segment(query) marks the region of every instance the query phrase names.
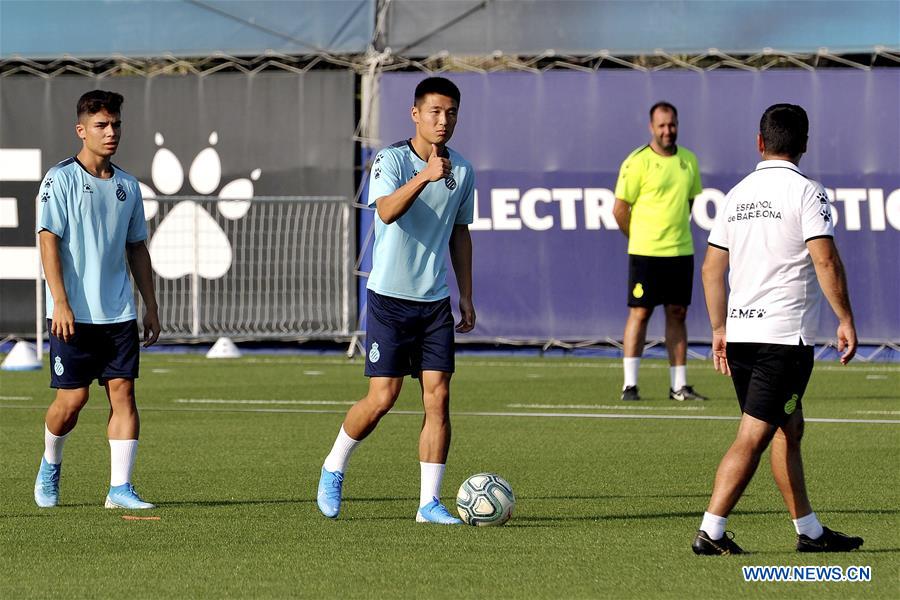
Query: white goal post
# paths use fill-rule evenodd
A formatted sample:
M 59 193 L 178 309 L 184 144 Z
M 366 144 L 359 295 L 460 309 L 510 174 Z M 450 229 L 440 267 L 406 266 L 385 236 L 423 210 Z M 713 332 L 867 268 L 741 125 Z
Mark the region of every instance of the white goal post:
M 210 340 L 222 336 L 248 340 L 346 339 L 351 335 L 356 319 L 355 293 L 352 272 L 355 222 L 348 197 L 255 197 L 250 200 L 225 200 L 207 196 L 172 196 L 145 200 L 150 250 L 164 339 L 189 341 Z M 138 293 L 139 319 L 144 309 Z

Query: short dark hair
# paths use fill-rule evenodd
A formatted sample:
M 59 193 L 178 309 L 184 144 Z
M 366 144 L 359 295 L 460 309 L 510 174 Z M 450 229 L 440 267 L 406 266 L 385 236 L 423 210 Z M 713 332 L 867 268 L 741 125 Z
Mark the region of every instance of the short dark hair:
M 96 90 L 92 90 L 82 95 L 78 101 L 76 110 L 79 121 L 83 115 L 92 115 L 97 113 L 104 109 L 112 114 L 121 114 L 121 106 L 124 101 L 124 97 L 120 94 L 112 91 Z
M 759 131 L 768 154 L 796 157 L 804 153 L 806 149 L 809 127 L 808 117 L 804 109 L 798 105 L 781 103 L 770 106 L 761 117 Z
M 653 105 L 650 109 L 649 114 L 651 122 L 655 111 L 660 110 L 664 110 L 673 113 L 677 121 L 678 112 L 675 106 L 670 103 L 666 101 L 659 101 Z
M 427 94 L 439 94 L 451 98 L 459 105 L 460 101 L 460 92 L 457 86 L 451 80 L 441 77 L 428 77 L 420 82 L 415 89 L 414 100 L 414 104 L 418 105 L 424 98 Z

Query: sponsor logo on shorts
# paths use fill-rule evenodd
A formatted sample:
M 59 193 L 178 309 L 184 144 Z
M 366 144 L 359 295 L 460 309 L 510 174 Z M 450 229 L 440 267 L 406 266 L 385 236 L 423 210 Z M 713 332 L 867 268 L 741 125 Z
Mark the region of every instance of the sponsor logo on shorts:
M 633 297 L 638 298 L 640 298 L 644 296 L 644 291 L 643 287 L 641 283 L 636 283 L 633 289 L 632 293 Z
M 125 201 L 127 197 L 127 195 L 122 185 L 120 183 L 117 187 L 116 194 L 117 199 L 121 202 Z
M 736 319 L 754 319 L 763 318 L 766 313 L 766 308 L 732 308 L 729 313 L 729 318 Z
M 58 376 L 62 376 L 65 370 L 63 365 L 59 356 L 56 356 L 54 363 L 55 363 L 53 368 L 56 375 Z
M 368 355 L 369 361 L 372 363 L 377 363 L 380 358 L 380 353 L 379 346 L 377 342 L 373 342 Z
M 798 394 L 793 394 L 789 400 L 785 403 L 784 408 L 784 412 L 789 415 L 795 412 L 799 398 Z

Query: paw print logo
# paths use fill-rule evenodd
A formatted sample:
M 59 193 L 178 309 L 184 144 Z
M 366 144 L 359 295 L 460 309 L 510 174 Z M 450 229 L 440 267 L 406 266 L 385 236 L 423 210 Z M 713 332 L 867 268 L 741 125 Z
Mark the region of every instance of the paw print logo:
M 831 221 L 832 216 L 830 210 L 826 207 L 820 211 L 820 213 L 826 223 Z
M 206 279 L 222 278 L 232 266 L 232 250 L 230 242 L 218 224 L 205 208 L 193 201 L 183 201 L 176 204 L 168 213 L 156 229 L 149 243 L 149 250 L 155 272 L 165 279 L 175 279 L 195 273 L 194 255 L 198 257 L 196 264 L 197 274 Z M 182 191 L 184 183 L 184 170 L 177 156 L 164 145 L 165 141 L 161 133 L 156 132 L 155 143 L 158 147 L 151 164 L 152 188 L 141 181 L 140 187 L 144 201 L 145 218 L 149 220 L 156 216 L 159 206 L 156 195 L 175 195 Z M 219 136 L 214 130 L 208 138 L 209 146 L 198 153 L 191 164 L 188 175 L 192 195 L 212 195 L 220 186 L 222 174 L 221 160 L 215 148 Z M 221 216 L 230 220 L 242 219 L 248 212 L 254 192 L 254 183 L 261 176 L 261 169 L 255 168 L 248 178 L 240 178 L 223 185 L 216 196 L 216 209 Z M 199 231 L 194 235 L 194 222 Z

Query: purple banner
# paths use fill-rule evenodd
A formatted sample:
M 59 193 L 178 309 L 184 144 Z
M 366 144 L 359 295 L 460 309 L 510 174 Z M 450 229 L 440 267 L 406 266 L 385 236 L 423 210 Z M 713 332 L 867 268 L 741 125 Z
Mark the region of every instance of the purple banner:
M 449 74 L 462 91 L 460 119 L 451 145 L 473 163 L 477 172 L 478 213 L 472 228 L 474 251 L 474 289 L 478 323 L 473 337 L 491 339 L 579 341 L 621 339 L 626 316 L 627 246 L 613 219 L 614 188 L 619 166 L 628 153 L 649 141 L 647 109 L 657 100 L 666 99 L 679 108 L 679 142 L 698 155 L 704 187 L 692 210 L 696 258 L 693 301 L 687 328 L 692 342 L 711 339 L 699 274 L 709 229 L 726 192 L 756 166 L 759 159 L 755 141 L 760 116 L 766 107 L 779 101 L 802 104 L 810 116 L 810 142 L 800 168 L 829 189 L 837 225 L 836 240 L 845 263 L 860 337 L 867 342 L 900 341 L 900 194 L 900 69 L 878 70 L 655 72 L 626 71 L 465 74 Z M 382 76 L 380 134 L 385 144 L 412 136 L 414 130 L 409 115 L 414 89 L 422 73 L 389 73 Z M 818 339 L 833 339 L 835 320 L 825 306 Z M 663 319 L 657 310 L 648 332 L 651 337 L 663 337 Z

